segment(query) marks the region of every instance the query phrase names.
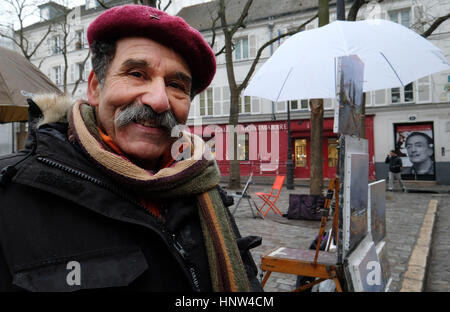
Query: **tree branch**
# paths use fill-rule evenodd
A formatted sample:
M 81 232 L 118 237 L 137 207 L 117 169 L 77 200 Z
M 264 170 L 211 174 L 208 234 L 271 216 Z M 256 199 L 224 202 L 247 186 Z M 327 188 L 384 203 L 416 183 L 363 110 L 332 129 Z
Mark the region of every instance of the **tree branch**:
M 432 23 L 428 29 L 421 34 L 424 38 L 426 38 L 430 36 L 443 22 L 450 18 L 450 13 L 446 15 L 438 18 Z
M 96 0 L 98 4 L 100 4 L 101 7 L 105 9 L 109 9 L 109 7 L 101 0 Z
M 246 3 L 238 20 L 231 30 L 231 36 L 241 27 L 245 27 L 244 23 L 243 23 L 245 19 L 248 15 L 248 12 L 252 4 L 253 0 L 248 0 Z
M 293 30 L 286 33 L 280 35 L 268 41 L 259 48 L 257 52 L 256 56 L 252 63 L 251 67 L 248 72 L 245 78 L 241 84 L 238 87 L 239 92 L 243 90 L 247 85 L 256 68 L 257 65 L 264 49 L 269 46 L 273 43 L 282 38 L 293 35 L 297 33 L 308 24 L 318 17 L 318 13 L 311 18 Z
M 79 77 L 75 83 L 75 85 L 71 93 L 72 95 L 73 97 L 79 85 L 83 80 L 84 82 L 84 76 L 83 78 L 80 74 Z M 90 56 L 90 50 L 87 51 L 89 51 L 82 63 L 81 63 L 84 69 L 86 63 L 88 60 Z
M 212 37 L 210 45 L 210 46 L 212 49 L 215 43 L 216 33 L 216 24 L 217 22 L 220 18 L 219 14 L 214 20 L 213 18 L 212 25 Z

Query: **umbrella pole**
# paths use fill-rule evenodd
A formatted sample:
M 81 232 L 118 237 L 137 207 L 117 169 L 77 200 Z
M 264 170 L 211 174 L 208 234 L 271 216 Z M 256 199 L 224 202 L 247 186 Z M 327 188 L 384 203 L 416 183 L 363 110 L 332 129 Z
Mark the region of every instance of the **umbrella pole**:
M 12 152 L 13 154 L 15 149 L 15 145 L 14 141 L 15 139 L 14 132 L 14 122 L 12 122 L 11 125 L 11 139 L 12 145 L 11 143 L 12 149 L 11 153 Z
M 292 152 L 291 140 L 290 121 L 290 103 L 291 102 L 287 101 L 287 114 L 288 132 L 287 153 L 288 153 L 287 162 L 286 167 L 287 165 L 287 181 L 286 188 L 290 190 L 294 189 L 293 167 Z

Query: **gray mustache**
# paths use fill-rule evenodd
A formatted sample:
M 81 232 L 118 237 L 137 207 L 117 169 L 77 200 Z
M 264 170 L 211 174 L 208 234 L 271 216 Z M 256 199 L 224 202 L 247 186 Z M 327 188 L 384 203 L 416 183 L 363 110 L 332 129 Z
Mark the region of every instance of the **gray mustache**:
M 170 132 L 178 123 L 172 111 L 166 111 L 162 113 L 158 113 L 153 110 L 150 106 L 138 102 L 129 105 L 119 112 L 116 118 L 116 124 L 119 128 L 127 125 L 132 122 L 137 121 L 149 121 L 153 126 L 165 128 Z

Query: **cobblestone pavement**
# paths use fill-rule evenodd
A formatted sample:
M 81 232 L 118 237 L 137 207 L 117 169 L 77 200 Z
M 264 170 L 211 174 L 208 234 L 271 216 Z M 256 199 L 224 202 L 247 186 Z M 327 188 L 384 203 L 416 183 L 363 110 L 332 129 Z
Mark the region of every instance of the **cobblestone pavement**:
M 443 229 L 435 235 L 439 242 L 434 250 L 436 258 L 449 259 L 449 226 L 450 218 L 448 206 L 446 210 L 440 203 L 449 201 L 450 195 L 419 193 L 386 192 L 386 240 L 391 272 L 392 282 L 389 291 L 395 292 L 400 291 L 402 276 L 407 269 L 409 259 L 418 235 L 429 201 L 434 198 L 439 200 L 440 217 L 438 222 Z M 258 235 L 263 238 L 262 245 L 251 250 L 261 275 L 260 262 L 262 254 L 277 247 L 308 248 L 318 233 L 320 221 L 289 220 L 270 212 L 265 219 L 253 218 L 251 210 L 246 200 L 243 200 L 234 216 L 242 235 Z M 297 276 L 273 272 L 265 286 L 265 291 L 281 292 L 294 290 Z M 436 278 L 432 286 L 442 289 L 443 285 L 449 289 L 449 260 L 443 262 L 430 273 Z M 287 190 L 284 186 L 277 204 L 282 213 L 287 213 L 288 208 L 289 194 L 309 194 L 309 188 L 296 186 L 294 190 Z M 253 193 L 258 192 L 270 192 L 271 186 L 267 185 L 250 185 L 249 191 L 258 206 L 262 205 L 262 201 Z M 441 270 L 446 270 L 446 276 L 439 277 Z M 235 210 L 233 205 L 230 210 Z
M 429 260 L 429 265 L 427 273 L 427 278 L 425 286 L 425 291 L 436 292 L 450 292 L 450 196 L 446 195 L 442 195 L 439 199 L 438 209 L 435 221 L 432 246 L 431 247 L 431 256 Z

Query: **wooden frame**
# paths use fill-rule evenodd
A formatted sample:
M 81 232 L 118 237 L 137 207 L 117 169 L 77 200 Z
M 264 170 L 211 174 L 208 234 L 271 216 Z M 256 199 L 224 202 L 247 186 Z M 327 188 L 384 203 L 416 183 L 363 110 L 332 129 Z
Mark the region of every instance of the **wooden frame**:
M 330 235 L 335 238 L 336 244 L 338 236 L 339 194 L 339 180 L 336 178 L 331 180 L 323 209 L 321 208 L 322 216 L 317 245 L 316 250 L 306 249 L 299 249 L 283 247 L 279 247 L 264 254 L 261 258 L 261 269 L 266 272 L 261 285 L 264 287 L 272 272 L 277 272 L 318 278 L 318 280 L 295 289 L 294 292 L 302 291 L 311 287 L 327 279 L 332 279 L 335 283 L 338 292 L 342 292 L 341 284 L 338 272 L 341 268 L 337 261 L 337 253 L 328 251 L 329 245 L 326 251 L 320 251 L 321 239 L 326 226 L 333 195 L 335 195 L 335 209 L 333 217 L 332 228 Z

